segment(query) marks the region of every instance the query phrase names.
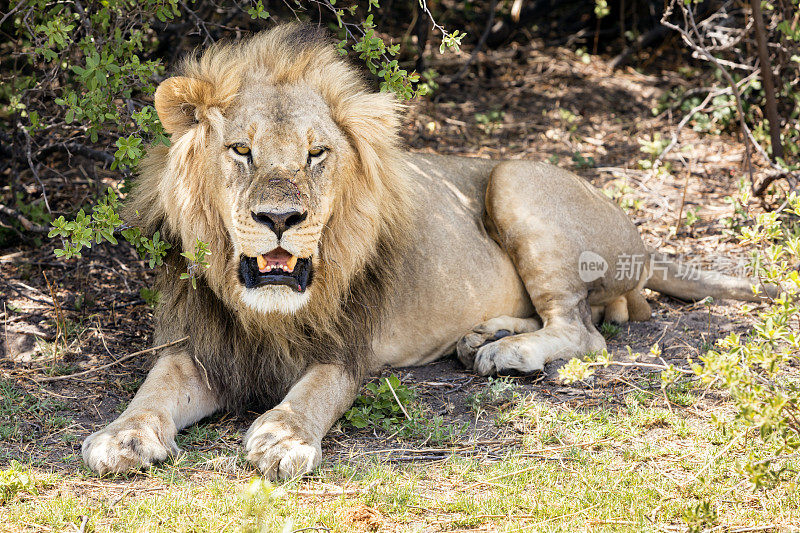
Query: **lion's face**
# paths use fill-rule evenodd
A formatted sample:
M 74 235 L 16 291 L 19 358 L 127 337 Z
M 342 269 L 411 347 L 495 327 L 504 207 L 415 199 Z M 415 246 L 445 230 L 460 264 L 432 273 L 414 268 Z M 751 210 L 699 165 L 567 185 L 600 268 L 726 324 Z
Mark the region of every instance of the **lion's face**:
M 137 190 L 125 204 L 146 231 L 163 230 L 189 257 L 198 240 L 208 243 L 211 251 L 207 270 L 185 265 L 206 280 L 208 287 L 250 327 L 268 326 L 275 317 L 263 321 L 262 313 L 295 315 L 279 322 L 285 325 L 300 320 L 319 320 L 336 312 L 352 293 L 351 283 L 366 272 L 365 265 L 381 264 L 388 248 L 383 244 L 406 219 L 407 185 L 400 175 L 398 106 L 391 94 L 370 92 L 356 72 L 325 39 L 303 37 L 307 32 L 290 25 L 241 42 L 212 47 L 200 57 L 185 61 L 181 74 L 162 81 L 155 94 L 154 104 L 165 130 L 171 135 L 171 147 L 151 150 L 141 169 Z
M 263 86 L 253 84 L 240 92 L 237 101 L 225 113 L 222 135 L 217 144 L 221 188 L 216 203 L 226 225 L 232 244 L 241 290 L 241 301 L 260 312 L 292 313 L 306 304 L 313 290 L 314 272 L 324 228 L 328 222 L 338 193 L 340 167 L 353 153 L 344 135 L 331 118 L 329 108 L 318 93 L 303 85 Z

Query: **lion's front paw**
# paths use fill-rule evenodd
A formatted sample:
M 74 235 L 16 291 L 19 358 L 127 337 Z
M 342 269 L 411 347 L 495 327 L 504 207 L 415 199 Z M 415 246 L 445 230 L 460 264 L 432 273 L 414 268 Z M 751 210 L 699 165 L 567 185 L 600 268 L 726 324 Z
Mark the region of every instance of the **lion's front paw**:
M 258 468 L 270 480 L 292 478 L 310 471 L 320 464 L 322 454 L 320 441 L 310 436 L 303 426 L 303 422 L 294 415 L 280 410 L 270 410 L 257 419 L 250 428 L 244 438 L 244 446 L 247 453 L 247 460 Z
M 88 467 L 102 475 L 109 473 L 120 473 L 152 465 L 177 454 L 179 450 L 174 439 L 176 432 L 173 421 L 169 416 L 148 412 L 123 416 L 105 428 L 92 434 L 83 442 L 82 449 L 83 458 Z

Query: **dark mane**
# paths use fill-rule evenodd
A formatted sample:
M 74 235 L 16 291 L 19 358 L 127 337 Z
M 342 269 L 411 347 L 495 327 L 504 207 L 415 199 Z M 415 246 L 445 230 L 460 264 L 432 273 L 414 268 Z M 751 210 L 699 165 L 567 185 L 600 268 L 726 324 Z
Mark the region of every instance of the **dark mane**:
M 322 328 L 315 327 L 313 316 L 299 314 L 295 317 L 264 317 L 275 327 L 252 331 L 238 318 L 236 310 L 229 307 L 213 292 L 202 278 L 197 279 L 197 290 L 186 280 L 179 280 L 179 274 L 187 269 L 186 259 L 176 252 L 171 252 L 159 277 L 157 287 L 166 297 L 159 308 L 156 320 L 155 345 L 165 343 L 188 334 L 190 338 L 185 345 L 212 389 L 217 393 L 224 409 L 239 412 L 249 408 L 269 409 L 280 401 L 310 364 L 335 364 L 343 366 L 359 383 L 369 370 L 372 357 L 372 340 L 378 329 L 387 298 L 391 295 L 403 246 L 391 235 L 386 235 L 378 247 L 379 252 L 353 280 L 349 291 L 341 302 L 333 324 Z

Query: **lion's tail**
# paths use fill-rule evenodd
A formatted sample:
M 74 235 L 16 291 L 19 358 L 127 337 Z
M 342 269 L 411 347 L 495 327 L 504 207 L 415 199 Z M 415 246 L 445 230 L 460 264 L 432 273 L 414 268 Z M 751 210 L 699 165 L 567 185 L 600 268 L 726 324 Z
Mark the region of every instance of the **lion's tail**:
M 726 275 L 717 272 L 700 269 L 696 267 L 675 261 L 661 253 L 650 251 L 650 275 L 645 287 L 667 295 L 686 300 L 698 301 L 708 297 L 719 299 L 731 299 L 752 302 L 762 302 L 766 296 L 775 297 L 778 291 L 776 287 L 760 284 L 757 279 L 740 278 Z M 753 291 L 753 285 L 757 285 L 761 290 L 757 296 Z

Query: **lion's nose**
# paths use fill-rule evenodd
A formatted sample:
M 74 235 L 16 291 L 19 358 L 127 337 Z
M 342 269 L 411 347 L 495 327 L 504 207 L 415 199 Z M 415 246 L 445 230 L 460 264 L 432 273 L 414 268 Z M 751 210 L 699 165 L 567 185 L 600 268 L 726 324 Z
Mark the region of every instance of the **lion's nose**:
M 254 220 L 269 227 L 275 233 L 279 239 L 286 230 L 303 222 L 307 217 L 307 211 L 302 213 L 295 210 L 284 212 L 272 212 L 268 211 L 251 213 Z

